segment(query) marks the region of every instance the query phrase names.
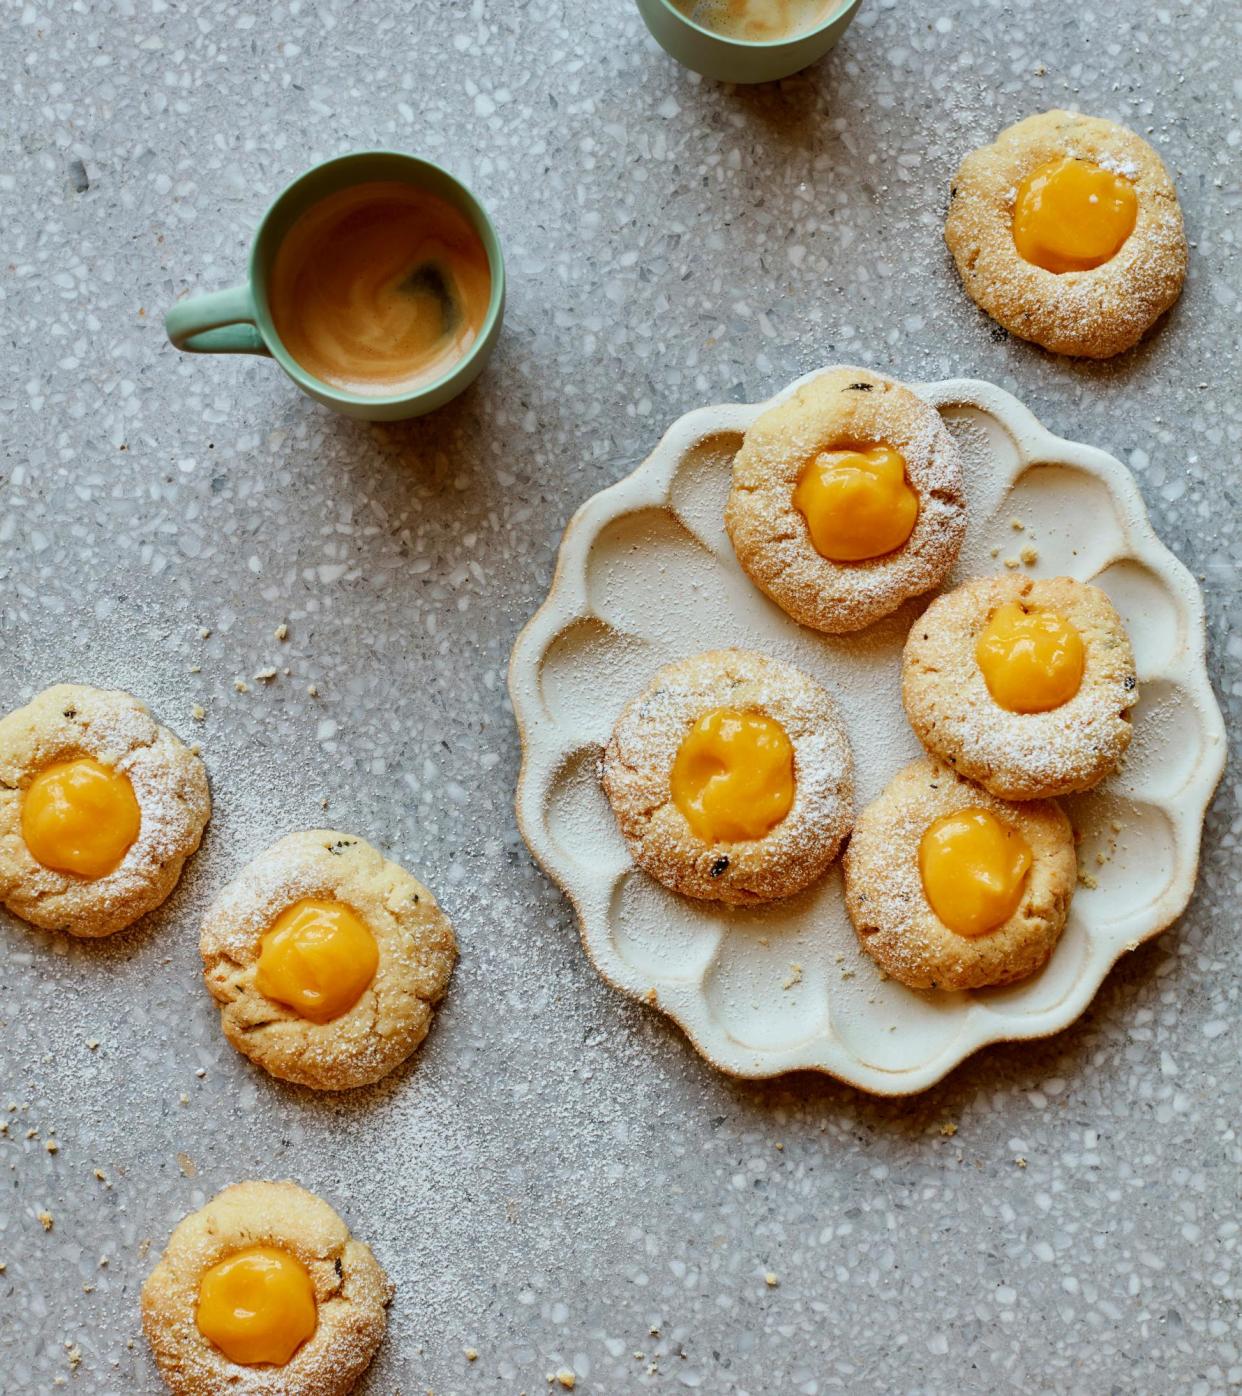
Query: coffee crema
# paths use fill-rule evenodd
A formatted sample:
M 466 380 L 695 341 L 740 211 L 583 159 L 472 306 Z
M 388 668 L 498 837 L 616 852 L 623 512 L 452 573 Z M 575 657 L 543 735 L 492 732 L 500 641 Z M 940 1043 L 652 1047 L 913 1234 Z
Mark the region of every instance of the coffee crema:
M 780 41 L 810 31 L 826 20 L 841 0 L 671 0 L 675 8 L 693 22 L 726 38 L 755 43 Z
M 403 182 L 364 183 L 331 195 L 301 214 L 280 245 L 272 268 L 268 298 L 275 329 L 286 350 L 307 373 L 338 388 L 367 396 L 396 396 L 442 377 L 473 347 L 486 321 L 491 293 L 491 272 L 484 243 L 464 215 L 440 197 Z

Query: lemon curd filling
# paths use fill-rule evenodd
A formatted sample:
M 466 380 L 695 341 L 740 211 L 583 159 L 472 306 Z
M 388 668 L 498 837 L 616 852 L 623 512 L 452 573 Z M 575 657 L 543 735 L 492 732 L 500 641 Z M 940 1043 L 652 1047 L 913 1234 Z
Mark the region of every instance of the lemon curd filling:
M 232 1362 L 242 1365 L 286 1365 L 300 1346 L 314 1334 L 317 1324 L 317 1308 L 312 1281 L 304 1265 L 288 1252 L 269 1246 L 255 1246 L 235 1253 L 206 1270 L 200 1283 L 196 1317 L 197 1329 Z
M 282 912 L 262 938 L 255 982 L 261 994 L 289 1007 L 304 1018 L 322 1025 L 350 1010 L 373 980 L 380 960 L 377 944 L 370 930 L 351 908 L 338 902 L 309 898 L 296 902 Z
M 1086 662 L 1081 634 L 1069 620 L 1052 611 L 1026 609 L 1018 603 L 1008 602 L 998 607 L 976 641 L 976 659 L 992 698 L 1003 708 L 1016 713 L 1029 714 L 1050 711 L 1073 698 L 1080 688 Z
M 52 764 L 35 777 L 24 795 L 21 812 L 21 834 L 31 855 L 44 867 L 94 880 L 114 872 L 138 836 L 142 815 L 129 778 L 89 757 Z
M 919 867 L 925 896 L 934 913 L 949 930 L 966 937 L 977 937 L 997 928 L 1012 916 L 1019 905 L 1033 859 L 1030 847 L 1018 832 L 983 808 L 969 808 L 938 818 L 927 828 L 920 842 Z
M 680 745 L 671 774 L 671 798 L 697 836 L 707 844 L 729 843 L 761 839 L 783 820 L 792 806 L 795 788 L 793 747 L 782 725 L 768 715 L 720 707 L 706 713 L 696 721 Z
M 1017 253 L 1026 261 L 1053 273 L 1092 270 L 1114 257 L 1134 230 L 1139 205 L 1133 182 L 1090 161 L 1065 156 L 1041 166 L 1025 178 L 1017 189 L 1012 228 Z
M 880 557 L 902 546 L 911 534 L 919 513 L 919 497 L 907 481 L 904 457 L 892 447 L 883 443 L 850 445 L 818 453 L 803 470 L 793 495 L 793 504 L 804 517 L 815 550 L 831 561 L 850 562 Z

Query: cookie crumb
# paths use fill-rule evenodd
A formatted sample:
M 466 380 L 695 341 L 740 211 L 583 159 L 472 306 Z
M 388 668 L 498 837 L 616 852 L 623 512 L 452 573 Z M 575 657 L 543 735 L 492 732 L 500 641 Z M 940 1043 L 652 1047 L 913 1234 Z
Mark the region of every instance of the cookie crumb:
M 1030 545 L 1028 545 L 1020 551 L 1020 559 L 1026 565 L 1031 566 L 1038 562 L 1039 556 L 1037 549 Z
M 958 1127 L 956 1123 L 951 1121 L 945 1121 L 940 1128 L 940 1132 L 943 1137 L 954 1137 L 958 1131 Z
M 279 641 L 285 641 L 289 633 L 288 624 L 282 623 L 276 627 L 274 634 L 274 638 Z
M 765 1285 L 770 1288 L 775 1288 L 779 1286 L 779 1279 L 775 1272 L 769 1271 L 764 1274 Z
M 55 1139 L 48 1139 L 44 1146 L 47 1153 L 54 1155 L 59 1152 L 59 1145 Z
M 576 1374 L 571 1370 L 565 1369 L 556 1373 L 556 1380 L 564 1389 L 573 1389 L 576 1384 Z
M 95 1038 L 86 1039 L 86 1045 L 89 1051 L 93 1051 L 97 1050 L 100 1044 L 99 1040 Z
M 200 704 L 195 704 L 191 711 L 192 718 L 196 721 L 203 721 L 206 716 L 206 709 Z
M 1020 1169 L 1027 1169 L 1027 1160 L 1024 1156 L 1019 1156 L 1014 1159 L 1015 1165 Z
M 1019 559 L 1015 557 L 1007 557 L 1003 560 L 1004 566 L 1008 569 L 1013 570 L 1018 568 L 1020 564 Z
M 472 1347 L 467 1347 L 463 1349 L 467 1361 L 474 1362 L 478 1359 L 478 1353 L 476 1349 Z M 285 638 L 278 634 L 278 638 Z
M 1099 887 L 1098 880 L 1090 873 L 1080 868 L 1078 880 L 1080 884 L 1089 890 L 1094 890 Z
M 308 685 L 307 690 L 308 697 L 317 698 L 319 695 L 319 691 L 316 684 L 313 683 Z
M 41 1210 L 35 1214 L 37 1219 L 45 1232 L 52 1231 L 54 1224 L 54 1219 L 51 1213 L 46 1210 Z
M 234 680 L 233 686 L 236 692 L 241 693 L 247 693 L 249 690 L 249 685 L 243 680 L 239 678 Z
M 199 630 L 199 637 L 204 640 L 210 637 L 211 633 L 212 633 L 210 629 L 202 626 Z
M 802 981 L 803 973 L 802 966 L 796 962 L 791 962 L 790 967 L 791 974 L 782 985 L 783 989 L 787 991 L 798 984 Z
M 273 666 L 269 666 L 257 672 L 254 676 L 255 680 L 260 682 L 267 683 L 273 681 L 277 676 L 277 669 Z
M 1015 516 L 1010 521 L 1010 526 L 1015 531 L 1024 531 L 1025 525 L 1023 521 Z

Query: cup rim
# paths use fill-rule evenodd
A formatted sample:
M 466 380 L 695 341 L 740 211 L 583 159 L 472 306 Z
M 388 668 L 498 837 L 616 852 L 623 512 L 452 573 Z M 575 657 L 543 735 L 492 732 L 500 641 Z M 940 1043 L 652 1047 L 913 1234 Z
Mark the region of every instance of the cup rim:
M 770 51 L 798 43 L 818 35 L 844 15 L 848 11 L 857 6 L 862 0 L 841 0 L 823 20 L 812 28 L 784 38 L 768 40 L 743 40 L 724 35 L 699 24 L 677 8 L 670 0 L 656 0 L 659 5 L 677 21 L 683 23 L 693 31 L 724 46 L 742 51 Z
M 268 349 L 287 374 L 306 391 L 351 406 L 379 408 L 415 403 L 449 384 L 490 347 L 503 309 L 506 285 L 502 243 L 486 209 L 470 188 L 449 170 L 424 157 L 389 149 L 375 148 L 348 152 L 316 163 L 291 180 L 274 199 L 255 230 L 247 269 L 258 327 Z M 265 284 L 262 306 L 254 296 L 254 289 L 261 276 L 259 258 L 268 227 L 284 203 L 310 178 L 329 168 L 369 157 L 382 157 L 398 161 L 424 174 L 429 171 L 443 178 L 455 189 L 482 242 L 487 256 L 491 283 L 487 313 L 476 339 L 467 352 L 438 377 L 404 392 L 383 396 L 351 392 L 309 373 L 290 353 L 276 330 L 267 301 Z M 363 178 L 358 183 L 374 182 Z

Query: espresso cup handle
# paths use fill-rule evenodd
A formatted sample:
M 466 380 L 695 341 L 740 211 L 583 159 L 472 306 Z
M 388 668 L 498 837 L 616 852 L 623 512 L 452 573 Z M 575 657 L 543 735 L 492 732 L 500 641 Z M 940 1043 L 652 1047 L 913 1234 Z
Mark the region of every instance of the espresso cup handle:
M 254 308 L 249 284 L 198 296 L 174 305 L 165 317 L 165 328 L 169 339 L 178 350 L 197 353 L 252 353 L 265 355 L 269 353 L 255 322 Z

